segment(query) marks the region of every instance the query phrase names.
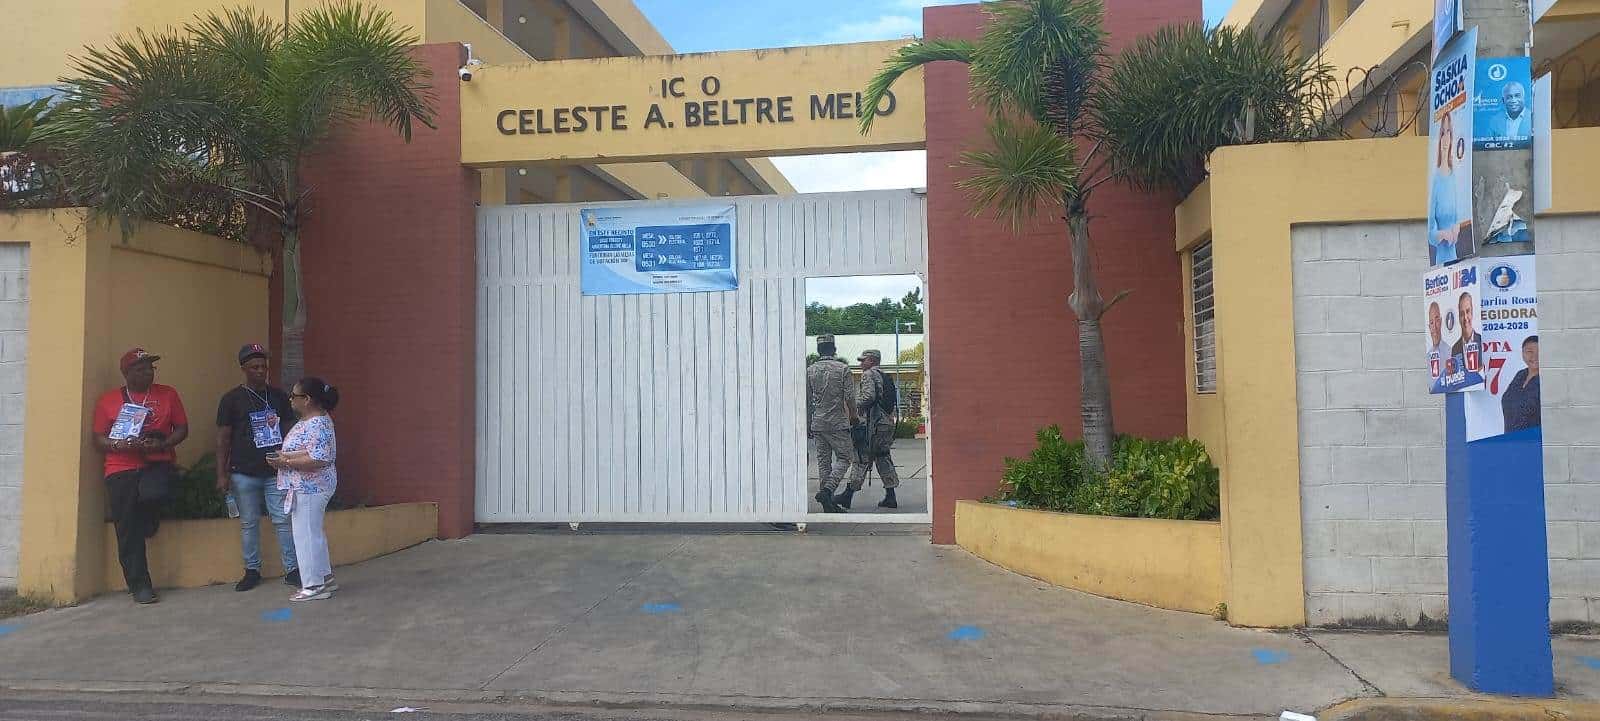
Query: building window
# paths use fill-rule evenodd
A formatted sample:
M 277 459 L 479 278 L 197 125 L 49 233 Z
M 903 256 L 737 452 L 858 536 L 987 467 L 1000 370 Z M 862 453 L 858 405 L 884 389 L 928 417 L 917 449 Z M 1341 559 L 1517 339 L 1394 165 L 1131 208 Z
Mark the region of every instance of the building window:
M 1190 255 L 1191 298 L 1195 363 L 1195 388 L 1198 393 L 1215 393 L 1217 389 L 1217 374 L 1215 312 L 1213 282 L 1212 243 L 1208 241 L 1193 250 Z

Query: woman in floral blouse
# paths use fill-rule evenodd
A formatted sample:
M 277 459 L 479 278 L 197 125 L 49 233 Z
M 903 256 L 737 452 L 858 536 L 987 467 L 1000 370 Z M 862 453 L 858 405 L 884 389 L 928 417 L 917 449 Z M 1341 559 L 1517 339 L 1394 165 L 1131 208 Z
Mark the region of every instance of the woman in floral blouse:
M 285 490 L 285 503 L 289 508 L 294 539 L 300 566 L 302 590 L 291 597 L 291 602 L 329 599 L 338 586 L 334 583 L 328 546 L 323 524 L 326 508 L 337 486 L 335 432 L 330 413 L 339 403 L 339 391 L 319 378 L 307 377 L 295 385 L 290 395 L 291 405 L 301 420 L 290 430 L 277 457 L 268 460 L 278 471 L 278 487 Z

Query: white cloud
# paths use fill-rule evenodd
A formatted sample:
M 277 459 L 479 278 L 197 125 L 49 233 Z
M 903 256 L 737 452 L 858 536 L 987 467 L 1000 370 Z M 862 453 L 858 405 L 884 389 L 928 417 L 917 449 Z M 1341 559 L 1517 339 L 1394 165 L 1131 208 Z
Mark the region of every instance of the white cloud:
M 784 157 L 776 157 L 771 160 L 799 192 L 806 193 L 896 189 L 926 187 L 926 151 L 903 151 Z
M 807 279 L 807 303 L 817 302 L 834 307 L 843 307 L 858 303 L 875 304 L 886 297 L 898 303 L 909 291 L 922 287 L 920 279 L 914 275 L 892 276 L 858 276 L 811 278 Z

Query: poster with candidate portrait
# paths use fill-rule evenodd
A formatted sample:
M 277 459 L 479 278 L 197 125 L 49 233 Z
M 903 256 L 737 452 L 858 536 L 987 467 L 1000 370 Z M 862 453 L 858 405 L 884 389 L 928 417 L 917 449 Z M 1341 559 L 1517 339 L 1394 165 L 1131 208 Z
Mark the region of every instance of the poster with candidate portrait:
M 1480 316 L 1484 341 L 1483 356 L 1485 383 L 1483 390 L 1465 394 L 1466 439 L 1474 441 L 1541 426 L 1541 409 L 1537 280 L 1534 255 L 1481 259 L 1478 263 L 1482 279 Z
M 737 289 L 736 237 L 737 221 L 736 205 L 725 203 L 668 203 L 659 205 L 586 208 L 580 211 L 583 235 L 581 289 L 584 296 L 726 291 Z
M 1518 57 L 1478 58 L 1473 99 L 1473 128 L 1474 148 L 1480 150 L 1517 150 L 1531 148 L 1533 140 L 1531 58 Z
M 1440 52 L 1433 65 L 1429 86 L 1430 125 L 1428 239 L 1430 267 L 1437 267 L 1473 257 L 1476 253 L 1472 188 L 1473 96 L 1476 72 L 1474 64 L 1478 29 L 1474 27 L 1457 36 Z
M 1427 271 L 1423 277 L 1424 318 L 1427 326 L 1426 355 L 1430 381 L 1430 393 L 1449 393 L 1475 390 L 1482 387 L 1485 379 L 1482 354 L 1484 343 L 1479 321 L 1479 269 L 1475 263 L 1462 263 L 1454 266 Z

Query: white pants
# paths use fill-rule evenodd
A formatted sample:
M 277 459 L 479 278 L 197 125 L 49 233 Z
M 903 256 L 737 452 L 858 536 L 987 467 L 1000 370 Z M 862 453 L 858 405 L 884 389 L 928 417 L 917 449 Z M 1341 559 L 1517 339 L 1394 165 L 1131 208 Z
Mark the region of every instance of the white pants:
M 332 571 L 328 544 L 324 527 L 324 518 L 327 506 L 333 493 L 308 493 L 296 491 L 293 495 L 291 518 L 294 541 L 303 589 L 310 589 L 322 586 Z

